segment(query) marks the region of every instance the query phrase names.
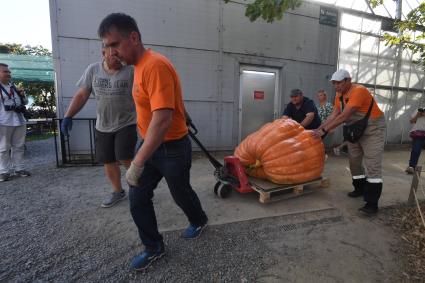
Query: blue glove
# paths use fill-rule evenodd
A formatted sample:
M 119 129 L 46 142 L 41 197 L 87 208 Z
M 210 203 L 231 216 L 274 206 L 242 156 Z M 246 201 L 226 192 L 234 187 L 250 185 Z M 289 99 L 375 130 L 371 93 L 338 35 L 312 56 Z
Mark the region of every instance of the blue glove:
M 70 117 L 66 117 L 62 120 L 60 128 L 63 135 L 67 137 L 69 136 L 69 131 L 73 130 L 72 129 L 72 118 Z

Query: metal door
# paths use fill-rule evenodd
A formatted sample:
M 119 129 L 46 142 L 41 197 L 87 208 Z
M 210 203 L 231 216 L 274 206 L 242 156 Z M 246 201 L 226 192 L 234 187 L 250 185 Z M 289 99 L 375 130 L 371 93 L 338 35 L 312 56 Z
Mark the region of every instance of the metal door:
M 279 112 L 278 82 L 278 70 L 274 69 L 243 66 L 240 70 L 240 92 L 239 115 L 239 142 L 251 133 L 257 130 L 263 125 L 276 119 Z

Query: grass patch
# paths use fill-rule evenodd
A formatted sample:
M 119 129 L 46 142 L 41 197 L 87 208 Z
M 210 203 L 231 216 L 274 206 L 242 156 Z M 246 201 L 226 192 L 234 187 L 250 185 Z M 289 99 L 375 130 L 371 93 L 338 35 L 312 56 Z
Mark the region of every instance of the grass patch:
M 26 137 L 26 141 L 31 141 L 44 140 L 50 138 L 54 136 L 54 133 L 52 132 L 47 132 L 39 134 L 35 134 L 27 135 Z

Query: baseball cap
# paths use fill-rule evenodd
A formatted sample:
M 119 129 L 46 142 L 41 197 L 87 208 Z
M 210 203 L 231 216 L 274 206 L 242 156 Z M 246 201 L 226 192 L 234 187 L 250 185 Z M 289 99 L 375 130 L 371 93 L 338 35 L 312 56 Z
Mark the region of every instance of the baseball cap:
M 292 97 L 296 96 L 301 95 L 303 94 L 301 90 L 299 89 L 295 89 L 291 90 L 291 92 L 290 97 Z
M 333 73 L 333 74 L 330 80 L 331 81 L 341 81 L 345 79 L 346 78 L 351 78 L 351 77 L 348 71 L 344 69 L 340 69 Z

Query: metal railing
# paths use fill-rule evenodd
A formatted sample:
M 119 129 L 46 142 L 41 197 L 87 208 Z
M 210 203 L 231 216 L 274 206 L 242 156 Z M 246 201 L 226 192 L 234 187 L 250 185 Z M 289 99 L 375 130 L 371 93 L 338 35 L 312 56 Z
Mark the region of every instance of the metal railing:
M 421 176 L 422 168 L 422 166 L 417 166 L 413 175 L 413 178 L 410 191 L 408 202 L 408 204 L 412 206 L 416 204 L 422 223 L 425 229 L 425 222 L 424 213 L 422 210 L 418 197 L 418 193 L 422 193 L 425 199 L 425 182 Z
M 53 130 L 54 126 L 54 119 L 52 118 L 41 118 L 37 119 L 31 119 L 27 120 L 26 124 L 27 128 L 27 132 L 26 134 L 27 136 L 36 135 L 42 135 L 43 133 L 50 132 Z
M 69 137 L 65 137 L 60 130 L 60 125 L 63 119 L 57 118 L 53 119 L 54 131 L 54 139 L 56 159 L 56 163 L 57 167 L 64 167 L 86 165 L 92 165 L 90 166 L 100 165 L 95 158 L 96 152 L 95 143 L 94 143 L 96 136 L 95 128 L 96 120 L 95 118 L 73 118 L 74 125 L 76 121 L 87 122 L 87 129 L 89 133 L 89 140 L 87 141 L 89 145 L 89 150 L 84 153 L 76 152 L 72 150 L 72 145 Z

